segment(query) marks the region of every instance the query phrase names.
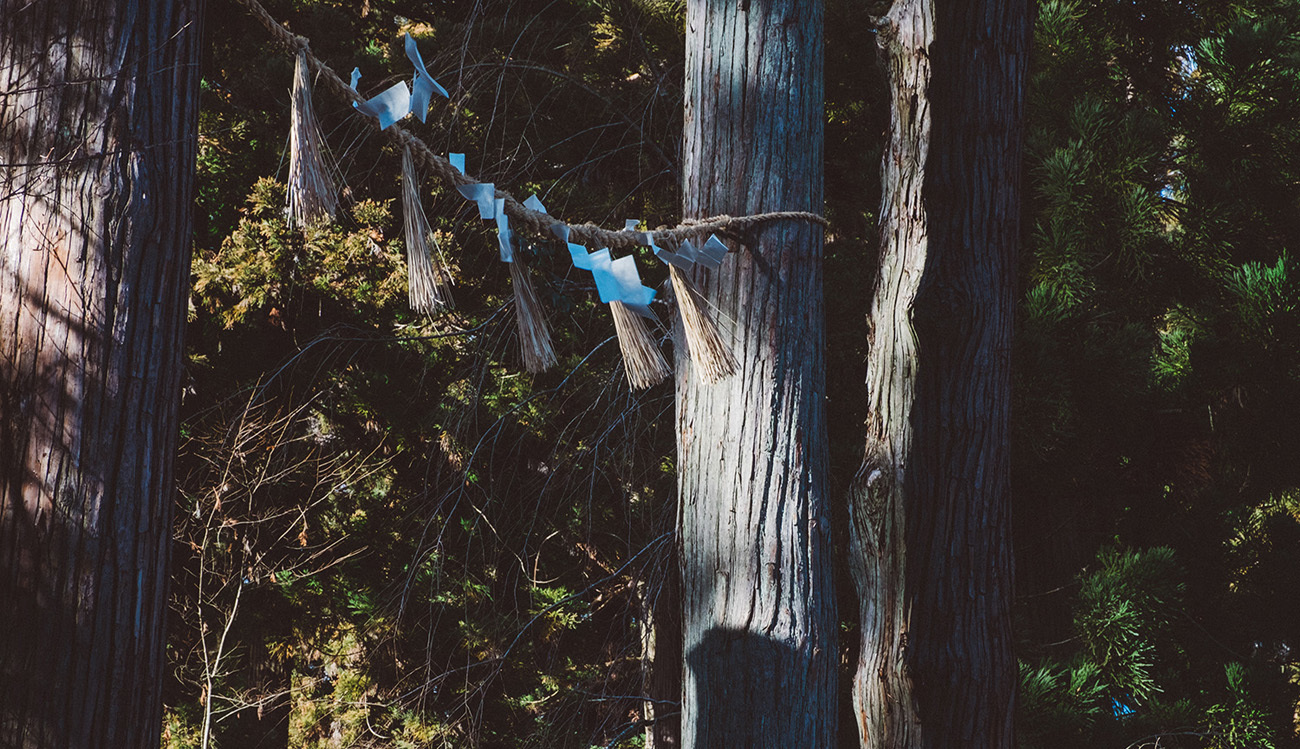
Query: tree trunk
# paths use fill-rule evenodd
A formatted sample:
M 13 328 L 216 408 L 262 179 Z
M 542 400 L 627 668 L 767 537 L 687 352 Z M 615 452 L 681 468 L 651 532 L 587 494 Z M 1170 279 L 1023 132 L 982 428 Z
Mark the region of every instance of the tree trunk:
M 834 744 L 836 723 L 836 626 L 826 498 L 827 448 L 824 418 L 822 230 L 809 222 L 760 224 L 716 271 L 695 278 L 715 305 L 740 367 L 735 375 L 712 386 L 693 373 L 685 350 L 677 349 L 680 527 L 685 668 L 682 701 L 682 747 L 820 747 Z M 821 211 L 823 138 L 822 7 L 819 0 L 689 0 L 687 8 L 684 210 L 686 217 L 788 210 Z
M 655 574 L 656 579 L 642 587 L 646 590 L 641 597 L 642 622 L 644 643 L 643 652 L 644 693 L 647 698 L 643 709 L 645 718 L 649 723 L 645 730 L 645 749 L 675 749 L 680 746 L 680 709 L 676 704 L 680 698 L 682 679 L 682 648 L 680 594 L 680 582 L 676 554 L 672 552 L 665 572 Z
M 853 569 L 861 603 L 861 652 L 854 684 L 854 700 L 863 747 L 1012 747 L 1012 710 L 1016 676 L 1009 621 L 1012 596 L 1009 489 L 1010 350 L 1014 304 L 1024 86 L 1030 32 L 1027 0 L 980 0 L 968 3 L 898 0 L 880 26 L 879 40 L 887 61 L 892 94 L 892 131 L 882 167 L 881 264 L 871 311 L 866 454 L 851 491 Z
M 0 406 L 0 670 L 0 745 L 7 747 L 129 748 L 156 746 L 160 735 L 172 487 L 189 264 L 198 85 L 198 0 L 170 2 L 0 0 Z

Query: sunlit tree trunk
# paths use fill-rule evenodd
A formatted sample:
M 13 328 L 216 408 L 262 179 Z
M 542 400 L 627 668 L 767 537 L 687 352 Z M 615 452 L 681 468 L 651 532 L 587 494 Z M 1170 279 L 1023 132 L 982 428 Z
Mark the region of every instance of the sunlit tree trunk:
M 198 88 L 199 0 L 171 2 L 0 0 L 0 634 L 0 747 L 129 749 L 156 746 L 160 733 L 172 486 L 188 277 Z
M 835 742 L 837 654 L 826 491 L 827 449 L 824 419 L 822 229 L 808 222 L 780 222 L 757 227 L 717 271 L 697 273 L 728 335 L 740 367 L 736 375 L 710 386 L 693 373 L 685 351 L 677 350 L 682 613 L 685 667 L 681 716 L 683 747 L 825 747 Z M 683 213 L 688 217 L 788 210 L 821 211 L 823 138 L 822 7 L 819 0 L 692 0 L 688 1 Z
M 1010 354 L 1019 209 L 1022 117 L 1029 34 L 1028 0 L 981 0 L 959 3 L 898 0 L 880 25 L 879 41 L 887 59 L 893 127 L 882 165 L 881 262 L 870 318 L 868 433 L 864 461 L 851 491 L 852 533 L 851 563 L 860 598 L 861 644 L 853 695 L 863 747 L 1011 747 L 1016 670 L 1009 621 L 1012 594 L 1009 489 Z

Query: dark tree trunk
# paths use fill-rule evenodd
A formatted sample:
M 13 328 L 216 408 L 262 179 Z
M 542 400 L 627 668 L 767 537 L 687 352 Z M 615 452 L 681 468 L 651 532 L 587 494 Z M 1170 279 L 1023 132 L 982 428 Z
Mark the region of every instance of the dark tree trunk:
M 168 549 L 171 535 L 172 477 L 187 296 L 198 88 L 198 0 L 175 2 L 0 0 L 0 633 L 0 746 L 123 749 L 156 746 L 160 735 Z
M 683 747 L 825 747 L 836 741 L 836 626 L 826 498 L 827 448 L 824 418 L 822 232 L 815 223 L 787 222 L 762 225 L 717 270 L 696 278 L 716 307 L 740 366 L 736 375 L 710 386 L 693 373 L 685 351 L 677 350 L 682 605 L 685 669 L 682 702 Z M 818 0 L 689 0 L 687 8 L 684 212 L 687 217 L 789 210 L 821 211 L 823 138 L 822 7 Z
M 1010 353 L 1018 231 L 1023 99 L 1030 29 L 1027 0 L 978 0 L 967 3 L 899 0 L 882 23 L 879 38 L 889 67 L 894 125 L 882 168 L 881 265 L 871 312 L 871 342 L 868 366 L 869 412 L 865 459 L 852 489 L 852 562 L 861 602 L 862 640 L 854 693 L 862 744 L 871 747 L 1011 747 L 1016 669 L 1009 626 L 1012 589 L 1009 490 Z
M 682 648 L 680 587 L 680 573 L 675 552 L 671 554 L 663 574 L 647 586 L 648 594 L 642 597 L 642 615 L 644 643 L 643 667 L 645 676 L 644 694 L 648 697 L 644 709 L 644 718 L 650 722 L 645 731 L 645 749 L 674 749 L 680 746 L 680 709 L 676 704 L 680 699 L 682 680 Z

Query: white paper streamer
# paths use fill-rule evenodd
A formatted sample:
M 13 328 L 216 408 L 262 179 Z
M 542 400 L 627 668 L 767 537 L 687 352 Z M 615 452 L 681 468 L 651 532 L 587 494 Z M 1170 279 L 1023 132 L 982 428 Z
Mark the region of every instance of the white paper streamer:
M 555 236 L 565 243 L 570 253 L 574 267 L 583 270 L 592 271 L 592 266 L 588 251 L 583 245 L 569 242 L 570 226 L 561 222 L 551 223 L 550 230 Z M 524 205 L 541 213 L 548 213 L 540 200 L 534 195 L 525 201 Z
M 378 118 L 381 130 L 386 128 L 404 117 L 411 111 L 411 94 L 405 82 L 399 82 L 374 97 L 363 102 L 354 102 L 353 106 L 364 114 Z M 361 77 L 360 68 L 354 68 L 351 75 L 351 85 L 354 91 Z
M 512 233 L 509 227 L 508 216 L 504 208 L 505 199 L 495 199 L 495 216 L 498 232 L 498 238 L 501 260 L 508 263 L 513 261 L 512 240 Z
M 610 271 L 618 283 L 620 290 L 620 301 L 634 309 L 639 308 L 648 312 L 648 306 L 653 300 L 656 294 L 655 290 L 642 284 L 635 258 L 629 255 L 615 259 L 611 264 Z
M 585 261 L 586 269 L 591 271 L 595 280 L 599 296 L 603 303 L 608 303 L 614 301 L 621 301 L 621 289 L 611 272 L 612 260 L 610 252 L 606 247 L 590 253 Z M 575 263 L 575 267 L 581 267 Z
M 698 264 L 714 270 L 720 266 L 728 251 L 725 245 L 715 235 L 711 235 L 708 241 L 702 247 L 697 248 L 688 240 L 683 240 L 676 252 L 671 252 L 657 246 L 651 240 L 643 243 L 652 248 L 656 256 L 663 262 L 674 266 L 682 270 L 689 271 L 693 265 Z
M 653 248 L 656 257 L 663 262 L 683 270 L 689 271 L 695 262 L 696 252 L 689 240 L 683 240 L 676 253 L 671 252 L 658 247 Z
M 583 270 L 592 271 L 593 267 L 590 255 L 584 246 L 572 243 L 566 243 L 570 252 L 574 267 Z M 608 253 L 608 249 L 603 251 Z
M 461 153 L 448 153 L 448 162 L 459 172 L 463 175 L 465 172 L 465 154 Z
M 654 315 L 649 310 L 648 305 L 653 301 L 656 291 L 641 284 L 635 260 L 631 255 L 612 259 L 608 249 L 604 248 L 591 253 L 581 263 L 575 253 L 575 267 L 584 268 L 591 270 L 602 303 L 621 302 L 640 315 L 653 319 Z
M 493 220 L 496 216 L 496 207 L 495 188 L 493 183 L 475 183 L 473 184 L 456 186 L 457 191 L 468 200 L 477 204 L 480 214 L 480 218 L 484 220 Z
M 428 73 L 419 51 L 416 41 L 410 34 L 405 34 L 405 47 L 406 55 L 415 68 L 415 74 L 411 85 L 410 110 L 421 122 L 425 122 L 432 94 L 436 92 L 444 98 L 449 98 L 448 92 L 432 77 Z
M 699 250 L 699 255 L 697 262 L 709 268 L 714 269 L 719 267 L 729 251 L 726 245 L 715 235 L 711 235 L 706 242 Z

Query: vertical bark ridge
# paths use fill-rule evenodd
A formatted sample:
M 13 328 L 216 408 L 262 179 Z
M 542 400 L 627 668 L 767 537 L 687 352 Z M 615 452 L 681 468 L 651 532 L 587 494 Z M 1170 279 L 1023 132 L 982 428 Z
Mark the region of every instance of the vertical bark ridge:
M 916 387 L 918 346 L 911 316 L 930 245 L 922 189 L 931 136 L 929 51 L 934 37 L 933 0 L 901 0 L 893 5 L 877 37 L 889 70 L 892 133 L 882 160 L 881 260 L 870 312 L 871 334 L 867 365 L 868 415 L 865 457 L 851 488 L 850 564 L 860 599 L 860 655 L 852 694 L 863 746 L 922 747 L 922 720 L 916 709 L 912 672 L 906 659 L 910 610 L 902 587 L 907 575 L 905 472 L 911 461 L 912 435 L 910 427 Z
M 1020 156 L 1026 56 L 1030 39 L 1026 0 L 984 0 L 968 3 L 899 0 L 891 10 L 880 36 L 889 64 L 894 128 L 882 168 L 881 268 L 871 314 L 872 337 L 868 361 L 869 416 L 866 455 L 851 492 L 854 570 L 862 614 L 862 649 L 853 691 L 863 745 L 877 747 L 1010 747 L 1016 671 L 1010 636 L 1011 568 L 1009 509 L 1009 362 L 1019 221 Z
M 826 508 L 826 443 L 823 400 L 820 227 L 792 223 L 769 226 L 756 233 L 716 271 L 695 280 L 720 311 L 721 326 L 740 365 L 735 376 L 711 386 L 693 374 L 683 351 L 678 353 L 679 484 L 685 654 L 682 736 L 685 747 L 751 747 L 828 746 L 835 741 L 835 625 Z M 753 0 L 747 12 L 733 0 L 693 0 L 688 4 L 684 214 L 693 216 L 821 209 L 822 104 L 821 3 Z
M 916 503 L 908 539 L 913 555 L 925 568 L 907 583 L 915 610 L 949 614 L 914 618 L 913 627 L 918 646 L 911 655 L 915 669 L 928 677 L 917 693 L 923 713 L 930 716 L 940 742 L 1005 748 L 1013 745 L 1012 706 L 1017 675 L 1010 630 L 1011 585 L 1009 408 L 1010 404 L 1010 354 L 1015 296 L 1016 251 L 1019 237 L 1020 176 L 1024 90 L 1030 34 L 1027 3 L 1017 0 L 943 7 L 939 20 L 941 33 L 933 55 L 934 146 L 925 184 L 927 204 L 938 206 L 931 222 L 932 252 L 915 312 L 923 363 L 919 380 L 915 462 L 909 474 L 909 490 L 929 500 Z
M 198 78 L 198 2 L 144 4 L 107 0 L 68 4 L 0 2 L 0 177 L 0 475 L 0 600 L 13 603 L 0 612 L 0 629 L 12 634 L 0 652 L 0 745 L 21 747 L 131 747 L 156 745 L 160 717 L 167 556 L 170 540 L 171 482 L 188 271 Z

